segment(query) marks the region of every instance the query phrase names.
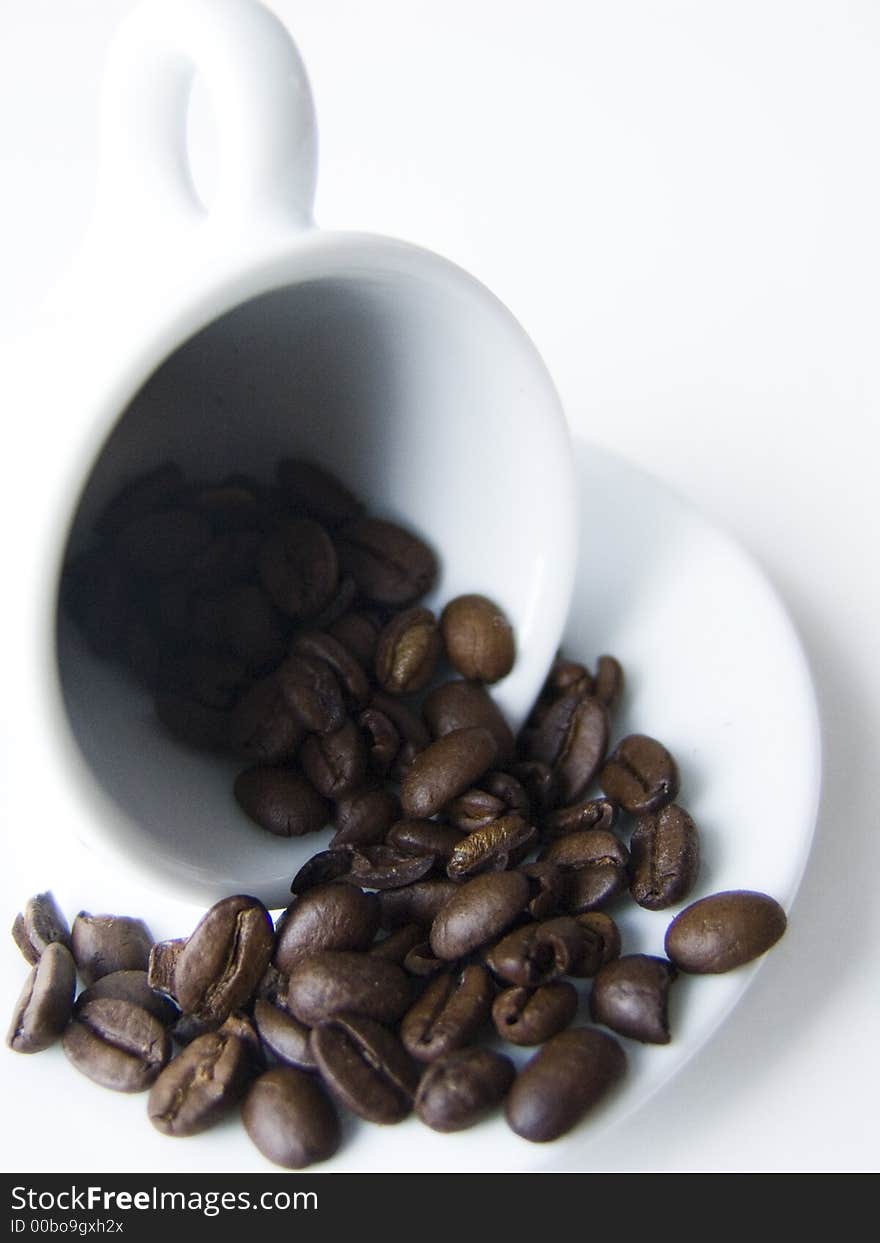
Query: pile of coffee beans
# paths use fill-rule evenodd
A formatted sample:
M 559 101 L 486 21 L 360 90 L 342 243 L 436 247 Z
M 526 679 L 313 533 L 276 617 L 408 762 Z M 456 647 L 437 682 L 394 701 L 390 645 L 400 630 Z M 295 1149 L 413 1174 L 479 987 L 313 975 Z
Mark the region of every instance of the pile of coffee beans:
M 368 516 L 346 487 L 315 464 L 285 459 L 271 488 L 237 475 L 212 485 L 188 483 L 177 466 L 165 465 L 128 484 L 98 517 L 96 543 L 67 568 L 63 599 L 95 650 L 126 665 L 154 694 L 159 719 L 181 742 L 243 757 L 233 794 L 249 817 L 271 833 L 297 836 L 332 826 L 332 836 L 292 877 L 292 903 L 274 918 L 254 896 L 234 895 L 214 904 L 188 937 L 155 943 L 141 920 L 80 912 L 70 929 L 49 893 L 31 899 L 12 931 L 33 969 L 15 1011 L 7 1043 L 19 1052 L 38 1052 L 60 1038 L 72 1064 L 99 1083 L 125 1092 L 149 1090 L 147 1115 L 168 1136 L 194 1135 L 239 1105 L 247 1133 L 269 1161 L 297 1169 L 331 1157 L 341 1143 L 340 1108 L 379 1124 L 396 1124 L 412 1112 L 437 1131 L 463 1130 L 501 1106 L 514 1133 L 536 1143 L 555 1139 L 573 1128 L 625 1073 L 624 1039 L 661 1044 L 670 1041 L 669 996 L 677 974 L 726 972 L 758 957 L 784 933 L 786 915 L 772 897 L 744 890 L 706 896 L 678 913 L 666 931 L 665 957 L 624 952 L 611 907 L 631 899 L 650 912 L 678 906 L 693 892 L 699 872 L 699 830 L 679 798 L 679 766 L 662 742 L 640 733 L 613 740 L 612 718 L 625 684 L 618 660 L 602 655 L 593 671 L 573 659 L 558 658 L 524 727 L 515 738 L 487 689 L 515 663 L 515 639 L 501 608 L 481 594 L 459 596 L 437 616 L 417 602 L 435 583 L 437 560 L 424 542 L 398 525 Z M 513 1050 L 541 1046 L 518 1071 Z M 592 1024 L 571 1026 L 586 1009 Z

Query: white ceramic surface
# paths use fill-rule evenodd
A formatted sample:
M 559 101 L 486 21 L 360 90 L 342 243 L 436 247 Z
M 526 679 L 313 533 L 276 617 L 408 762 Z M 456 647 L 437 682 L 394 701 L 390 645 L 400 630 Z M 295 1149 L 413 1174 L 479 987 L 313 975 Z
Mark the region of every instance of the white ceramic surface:
M 627 693 L 613 733 L 643 730 L 663 739 L 679 759 L 682 777 L 681 803 L 690 809 L 702 832 L 703 864 L 693 898 L 730 887 L 764 890 L 790 906 L 809 852 L 818 798 L 820 751 L 814 691 L 798 639 L 776 595 L 758 568 L 733 540 L 662 485 L 609 452 L 579 440 L 575 447 L 581 541 L 573 605 L 564 640 L 565 652 L 590 663 L 606 650 L 620 656 L 628 674 Z M 674 1039 L 667 1047 L 641 1047 L 626 1041 L 629 1071 L 621 1087 L 572 1134 L 552 1145 L 531 1145 L 513 1136 L 499 1117 L 453 1137 L 435 1134 L 413 1119 L 386 1129 L 351 1121 L 340 1153 L 320 1169 L 361 1171 L 589 1169 L 600 1156 L 602 1134 L 640 1107 L 694 1055 L 739 1000 L 747 1013 L 750 998 L 743 997 L 761 962 L 724 976 L 676 980 L 670 1010 Z M 72 1072 L 59 1048 L 21 1060 L 16 1088 L 23 1100 L 65 1099 L 65 1109 L 53 1119 L 52 1161 L 64 1162 L 65 1143 L 76 1143 L 77 1168 L 128 1171 L 256 1171 L 269 1169 L 234 1119 L 186 1143 L 161 1137 L 146 1123 L 143 1100 L 106 1093 Z M 66 910 L 81 902 L 108 902 L 112 893 L 147 920 L 158 937 L 184 935 L 199 915 L 197 909 L 171 909 L 149 891 L 91 870 L 83 854 L 70 865 L 56 891 Z M 664 932 L 675 911 L 650 913 L 622 900 L 612 908 L 628 950 L 662 954 Z M 10 1169 L 31 1167 L 41 1151 L 42 1125 L 38 1112 L 24 1109 L 18 1116 L 18 1143 Z M 34 860 L 18 870 L 56 885 L 34 846 Z M 89 1128 L 73 1137 L 78 1111 L 91 1118 Z

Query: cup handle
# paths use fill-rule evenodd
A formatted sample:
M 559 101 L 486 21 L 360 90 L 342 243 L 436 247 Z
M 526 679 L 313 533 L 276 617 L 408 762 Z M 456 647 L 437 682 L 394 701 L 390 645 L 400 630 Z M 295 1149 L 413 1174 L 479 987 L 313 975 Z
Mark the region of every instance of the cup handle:
M 152 236 L 174 230 L 212 232 L 263 222 L 303 229 L 311 224 L 317 165 L 317 135 L 311 90 L 299 52 L 280 20 L 255 0 L 146 0 L 125 19 L 111 47 L 102 100 L 97 217 L 108 233 L 122 232 L 143 247 Z M 208 210 L 194 191 L 186 145 L 187 103 L 194 76 L 203 75 L 211 99 L 219 149 L 217 187 Z

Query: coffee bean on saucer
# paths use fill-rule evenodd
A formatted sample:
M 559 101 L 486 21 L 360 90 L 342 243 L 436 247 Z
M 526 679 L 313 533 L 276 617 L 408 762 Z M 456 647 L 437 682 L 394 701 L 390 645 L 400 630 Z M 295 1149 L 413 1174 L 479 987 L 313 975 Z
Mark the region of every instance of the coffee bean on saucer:
M 635 901 L 648 910 L 661 910 L 679 902 L 689 894 L 696 881 L 699 869 L 699 833 L 690 815 L 676 804 L 670 804 L 656 812 L 638 817 L 630 843 L 632 873 L 630 891 Z
M 542 1044 L 568 1026 L 574 1018 L 578 1008 L 579 1000 L 577 989 L 568 981 L 554 980 L 535 988 L 516 986 L 505 989 L 496 996 L 492 1008 L 492 1019 L 498 1035 L 516 1045 L 531 1046 Z
M 403 1015 L 410 1003 L 410 981 L 399 966 L 372 955 L 351 951 L 319 951 L 295 963 L 289 975 L 286 1005 L 290 1012 L 303 1023 L 313 1026 L 338 1013 L 359 1014 L 383 1023 L 394 1023 Z
M 311 1032 L 310 1047 L 323 1079 L 332 1094 L 343 1104 L 365 1120 L 383 1124 L 397 1123 L 410 1113 L 419 1078 L 418 1071 L 396 1036 L 374 1019 L 359 1014 L 339 1013 L 319 1023 Z
M 623 1075 L 627 1059 L 622 1048 L 614 1038 L 595 1028 L 579 1027 L 568 1029 L 551 1038 L 532 1058 L 518 1075 L 507 1097 L 506 1114 L 509 1125 L 517 1135 L 534 1142 L 546 1142 L 557 1138 L 571 1130 Z
M 282 1168 L 300 1169 L 330 1158 L 337 1150 L 341 1141 L 341 1128 L 335 1108 L 321 1084 L 311 1074 L 292 1066 L 271 1068 L 253 1082 L 248 1091 L 242 1107 L 242 1121 L 251 1140 L 266 1158 Z
M 63 943 L 57 941 L 47 944 L 32 969 L 17 1002 L 7 1037 L 7 1045 L 18 1053 L 37 1053 L 47 1048 L 57 1040 L 64 1030 L 72 1011 L 76 981 L 76 968 L 71 953 Z
M 277 923 L 274 958 L 274 964 L 283 974 L 289 974 L 297 962 L 321 950 L 365 950 L 371 943 L 379 925 L 379 904 L 376 896 L 352 885 L 329 883 L 312 888 L 295 899 Z
M 122 970 L 101 977 L 78 995 L 75 1005 L 77 1011 L 89 1002 L 98 998 L 109 998 L 128 1001 L 150 1013 L 166 1026 L 174 1022 L 178 1016 L 178 1009 L 166 993 L 160 992 L 150 986 L 148 973 L 140 970 Z
M 645 1043 L 666 1044 L 670 1039 L 668 1016 L 668 998 L 670 985 L 677 974 L 676 968 L 668 960 L 641 954 L 634 954 L 614 959 L 601 968 L 594 981 L 590 1001 L 590 1012 L 594 1022 L 603 1024 L 619 1034 Z
M 497 746 L 491 733 L 483 727 L 458 729 L 432 743 L 415 757 L 401 783 L 401 804 L 405 815 L 411 817 L 430 817 L 440 810 L 455 797 L 474 784 L 491 766 L 497 754 Z
M 71 1063 L 86 1076 L 105 1087 L 126 1093 L 144 1091 L 153 1083 L 171 1056 L 171 1041 L 161 1022 L 146 1011 L 128 1001 L 110 998 L 98 998 L 81 1007 L 66 1029 L 63 1039 L 64 1050 Z
M 253 1018 L 263 1048 L 285 1065 L 297 1066 L 303 1069 L 315 1069 L 315 1063 L 309 1047 L 310 1028 L 297 1019 L 285 1009 L 264 999 L 259 998 L 254 1002 Z
M 434 614 L 428 609 L 415 607 L 397 614 L 385 625 L 378 637 L 375 658 L 375 677 L 384 692 L 397 695 L 413 694 L 425 688 L 433 676 L 442 648 L 439 626 Z
M 699 900 L 688 907 L 673 920 L 666 933 L 665 948 L 667 955 L 681 971 L 693 974 L 715 974 L 732 970 L 765 953 L 784 933 L 786 926 L 785 912 L 773 898 L 763 893 L 739 890 L 718 893 Z
M 28 900 L 23 911 L 16 916 L 12 928 L 13 939 L 28 963 L 32 965 L 37 963 L 43 951 L 53 942 L 59 942 L 69 949 L 71 944 L 69 927 L 52 894 L 48 892 L 36 895 Z
M 525 758 L 547 764 L 553 772 L 556 782 L 558 799 L 566 805 L 581 798 L 604 760 L 609 740 L 609 720 L 606 706 L 591 695 L 572 692 L 554 702 L 528 740 Z
M 515 643 L 512 628 L 501 609 L 485 596 L 474 594 L 457 596 L 445 606 L 441 620 L 443 640 L 451 664 L 464 678 L 487 683 L 497 682 L 511 671 L 515 657 Z
M 249 1001 L 268 965 L 274 948 L 274 932 L 272 922 L 265 908 L 257 899 L 243 895 L 235 895 L 218 902 L 204 915 L 181 951 L 174 969 L 175 994 L 182 1011 L 202 1019 L 222 1020 Z
M 159 1073 L 150 1091 L 147 1104 L 148 1117 L 157 1130 L 169 1136 L 191 1136 L 208 1129 L 228 1113 L 243 1096 L 252 1074 L 252 1062 L 246 1045 L 240 1038 L 221 1030 L 198 1037 Z
M 496 763 L 503 766 L 513 758 L 515 749 L 513 734 L 502 713 L 483 685 L 477 681 L 455 680 L 440 684 L 429 691 L 422 704 L 422 713 L 435 740 L 456 730 L 467 728 L 481 727 L 489 730 L 495 740 L 497 748 Z
M 659 741 L 645 735 L 634 734 L 622 739 L 599 773 L 599 782 L 604 792 L 625 811 L 635 816 L 654 812 L 674 801 L 679 791 L 680 779 L 677 765 L 673 757 Z
M 71 938 L 72 951 L 80 975 L 88 986 L 102 976 L 121 970 L 147 970 L 153 941 L 152 935 L 143 921 L 126 916 L 93 915 L 83 911 L 76 916 L 73 924 Z
M 470 1042 L 488 1018 L 494 994 L 494 989 L 488 971 L 472 963 L 459 972 L 446 971 L 433 979 L 425 991 L 403 1018 L 400 1030 L 404 1048 L 420 1062 L 430 1062 Z
M 529 899 L 529 886 L 526 877 L 517 872 L 483 873 L 461 885 L 450 899 L 441 907 L 432 924 L 430 938 L 432 948 L 437 956 L 449 960 L 456 960 L 489 943 L 505 932 L 524 909 Z
M 515 1078 L 515 1068 L 509 1058 L 493 1050 L 472 1047 L 454 1051 L 432 1063 L 422 1075 L 415 1097 L 414 1108 L 420 1120 L 436 1131 L 448 1133 L 466 1129 L 479 1121 L 502 1102 Z

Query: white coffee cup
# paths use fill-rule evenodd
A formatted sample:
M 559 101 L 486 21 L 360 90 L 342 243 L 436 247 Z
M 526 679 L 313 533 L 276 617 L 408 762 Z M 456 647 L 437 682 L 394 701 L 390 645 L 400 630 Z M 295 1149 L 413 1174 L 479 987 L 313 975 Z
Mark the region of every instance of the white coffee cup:
M 17 420 L 17 454 L 6 498 L 14 522 L 5 563 L 17 604 L 7 627 L 13 655 L 6 694 L 16 707 L 5 749 L 14 781 L 6 812 L 18 822 L 39 810 L 39 832 L 72 834 L 113 863 L 190 899 L 249 891 L 275 907 L 286 902 L 291 875 L 327 838 L 273 839 L 245 819 L 231 797 L 234 766 L 181 748 L 158 728 L 149 699 L 112 666 L 96 660 L 57 612 L 58 577 L 66 554 L 88 539 L 92 518 L 124 479 L 171 458 L 196 477 L 211 479 L 233 470 L 266 474 L 280 455 L 306 455 L 339 474 L 376 515 L 399 520 L 423 535 L 439 553 L 442 573 L 427 604 L 438 606 L 462 591 L 482 591 L 502 604 L 516 631 L 518 663 L 492 693 L 513 725 L 519 725 L 539 689 L 562 634 L 572 585 L 576 538 L 571 450 L 557 393 L 533 344 L 506 308 L 475 279 L 437 255 L 403 242 L 360 233 L 319 231 L 312 222 L 317 138 L 310 89 L 298 54 L 280 21 L 251 0 L 148 0 L 124 22 L 111 53 L 102 108 L 101 170 L 94 220 L 81 254 L 37 323 L 9 354 L 7 401 Z M 216 193 L 206 209 L 193 190 L 184 141 L 188 92 L 197 73 L 210 93 L 220 153 Z

